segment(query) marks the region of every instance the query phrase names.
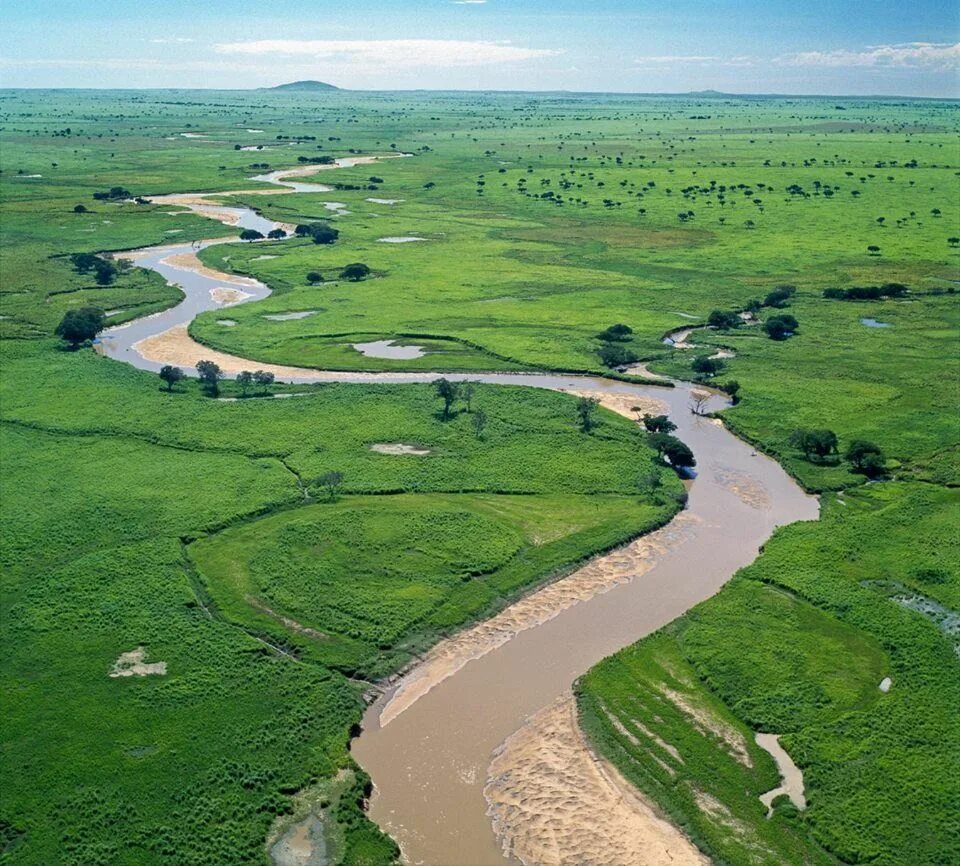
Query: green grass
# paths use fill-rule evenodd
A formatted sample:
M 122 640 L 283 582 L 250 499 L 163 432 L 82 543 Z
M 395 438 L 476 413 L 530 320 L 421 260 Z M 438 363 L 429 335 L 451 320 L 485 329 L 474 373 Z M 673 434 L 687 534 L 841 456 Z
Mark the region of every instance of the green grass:
M 605 550 L 663 522 L 672 511 L 624 495 L 562 496 L 511 496 L 480 494 L 418 494 L 387 497 L 351 497 L 276 514 L 199 541 L 189 549 L 213 601 L 224 614 L 256 630 L 284 638 L 306 657 L 365 676 L 382 674 L 436 639 L 437 635 L 501 606 L 536 579 L 565 570 L 589 551 Z M 299 624 L 294 634 L 280 626 L 284 618 Z
M 958 430 L 951 416 L 957 385 L 957 295 L 929 295 L 958 281 L 957 130 L 956 102 L 860 99 L 747 100 L 563 95 L 6 92 L 0 93 L 0 317 L 3 562 L 4 795 L 0 817 L 5 863 L 262 863 L 270 823 L 290 807 L 293 792 L 351 767 L 346 745 L 363 703 L 347 673 L 385 674 L 440 635 L 497 608 L 529 586 L 665 518 L 669 510 L 639 497 L 635 481 L 652 463 L 631 424 L 608 415 L 590 438 L 575 431 L 572 399 L 527 389 L 479 387 L 473 402 L 490 420 L 479 440 L 464 405 L 446 422 L 428 386 L 295 386 L 310 397 L 212 402 L 191 382 L 162 394 L 154 377 L 86 352 L 60 352 L 51 334 L 66 309 L 97 303 L 116 323 L 175 304 L 181 294 L 154 275 L 135 270 L 103 289 L 71 270 L 68 254 L 224 236 L 224 226 L 166 206 L 95 202 L 92 193 L 120 184 L 136 195 L 252 189 L 251 175 L 321 153 L 409 151 L 417 156 L 338 172 L 322 179 L 379 188 L 294 196 L 240 196 L 270 216 L 292 222 L 330 217 L 325 200 L 346 203 L 339 242 L 326 248 L 302 241 L 208 247 L 208 263 L 264 279 L 274 291 L 265 301 L 231 308 L 232 329 L 204 314 L 191 327 L 199 341 L 261 361 L 352 369 L 599 369 L 596 333 L 619 321 L 632 326 L 631 350 L 678 374 L 689 362 L 667 357 L 662 334 L 792 282 L 800 333 L 782 344 L 743 334 L 703 336 L 738 351 L 720 378 L 740 380 L 743 398 L 726 422 L 778 458 L 810 489 L 835 490 L 860 482 L 841 466 L 809 464 L 785 444 L 792 428 L 812 425 L 879 442 L 904 483 L 880 483 L 829 502 L 824 521 L 784 530 L 730 588 L 662 634 L 605 662 L 585 679 L 628 728 L 658 684 L 670 680 L 743 734 L 755 768 L 746 769 L 664 704 L 643 723 L 694 756 L 672 782 L 648 749 L 634 749 L 583 691 L 584 720 L 601 748 L 722 861 L 886 863 L 908 850 L 918 864 L 955 860 L 956 674 L 950 635 L 902 602 L 916 593 L 952 612 L 960 608 L 955 574 L 943 566 L 945 542 L 955 537 Z M 390 863 L 397 851 L 360 813 L 366 781 L 359 773 L 324 814 L 346 863 Z M 806 776 L 811 808 L 800 816 L 781 805 L 767 822 L 755 796 L 777 782 L 772 763 L 747 737 L 759 725 L 776 725 Z M 880 303 L 826 302 L 822 288 L 896 281 L 912 287 L 907 300 Z M 381 338 L 427 346 L 427 356 L 405 364 L 366 359 L 346 344 Z M 141 645 L 169 666 L 166 677 L 108 678 L 117 655 Z M 331 469 L 345 473 L 344 496 L 336 504 L 307 503 L 302 487 Z M 746 833 L 727 832 L 691 801 L 691 784 L 720 799 Z M 397 441 L 431 450 L 424 458 L 377 455 L 369 446 Z M 358 284 L 335 281 L 340 267 L 364 260 L 377 276 Z M 263 316 L 308 310 L 316 315 L 277 323 Z M 393 246 L 377 239 L 414 234 L 426 241 Z M 323 640 L 283 624 L 282 616 L 327 635 Z M 886 670 L 895 685 L 881 697 L 874 680 Z M 884 330 L 862 327 L 861 315 L 892 323 Z M 292 147 L 275 136 L 314 136 Z M 308 287 L 311 269 L 329 281 Z
M 960 733 L 954 709 L 960 697 L 955 637 L 941 632 L 936 622 L 896 601 L 917 592 L 956 607 L 960 578 L 955 534 L 950 528 L 958 509 L 958 493 L 920 484 L 884 484 L 829 500 L 822 520 L 781 529 L 758 559 L 717 595 L 655 635 L 602 662 L 578 682 L 582 723 L 596 747 L 688 829 L 700 846 L 721 862 L 900 864 L 907 850 L 912 864 L 937 864 L 954 860 L 960 853 L 956 823 L 948 815 L 958 793 L 954 768 L 960 756 Z M 689 703 L 708 708 L 752 746 L 752 731 L 775 732 L 804 774 L 808 809 L 802 813 L 783 802 L 769 821 L 756 796 L 778 784 L 769 759 L 753 751 L 752 769 L 738 762 L 724 742 L 705 733 L 663 695 L 665 688 L 683 693 Z M 697 790 L 722 801 L 730 815 L 708 810 L 695 799 Z M 680 760 L 664 752 L 653 735 L 677 748 Z M 878 683 L 889 675 L 892 690 L 882 694 Z M 731 832 L 734 820 L 744 832 Z

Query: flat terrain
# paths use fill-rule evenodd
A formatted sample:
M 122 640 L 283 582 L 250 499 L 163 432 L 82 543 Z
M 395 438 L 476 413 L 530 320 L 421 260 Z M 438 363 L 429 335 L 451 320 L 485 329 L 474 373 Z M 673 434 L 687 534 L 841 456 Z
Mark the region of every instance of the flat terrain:
M 324 175 L 330 193 L 230 196 L 286 223 L 329 221 L 341 234 L 330 246 L 301 239 L 210 247 L 200 255 L 210 266 L 259 278 L 274 290 L 267 300 L 200 316 L 190 327 L 195 340 L 256 362 L 360 370 L 605 370 L 598 333 L 619 322 L 633 330 L 619 345 L 656 371 L 692 378 L 691 359 L 725 347 L 736 353 L 711 380 L 740 383 L 739 400 L 723 420 L 780 461 L 810 490 L 826 491 L 822 521 L 785 528 L 724 591 L 662 632 L 604 662 L 580 681 L 578 700 L 586 737 L 718 862 L 827 863 L 940 864 L 960 856 L 954 809 L 960 736 L 956 721 L 957 512 L 958 454 L 958 103 L 948 101 L 434 94 L 0 91 L 0 302 L 4 741 L 0 857 L 11 864 L 264 863 L 272 822 L 301 808 L 296 791 L 316 790 L 334 858 L 349 864 L 391 863 L 397 849 L 360 811 L 368 784 L 346 749 L 372 680 L 395 671 L 441 636 L 496 610 L 528 588 L 670 518 L 682 489 L 631 422 L 607 413 L 591 436 L 579 433 L 573 396 L 483 385 L 446 420 L 430 386 L 273 386 L 298 398 L 212 400 L 192 381 L 163 392 L 156 377 L 84 350 L 64 351 L 52 333 L 66 311 L 96 304 L 114 325 L 174 305 L 182 294 L 151 272 L 129 269 L 104 286 L 72 266 L 69 255 L 217 237 L 236 232 L 172 206 L 93 197 L 118 185 L 134 196 L 258 189 L 251 175 L 351 152 L 414 154 Z M 761 305 L 757 320 L 790 313 L 799 324 L 788 340 L 767 339 L 760 324 L 694 334 L 695 350 L 664 346 L 666 331 L 704 323 L 712 310 L 741 310 L 784 283 L 797 287 L 783 309 Z M 808 809 L 777 801 L 770 821 L 758 796 L 779 784 L 774 762 L 753 741 L 755 731 L 775 733 L 803 773 Z M 841 456 L 856 438 L 883 449 L 883 473 L 871 485 Z M 840 453 L 809 460 L 790 440 L 797 427 L 835 431 Z M 425 347 L 410 361 L 369 358 L 350 346 L 385 339 Z M 824 298 L 824 289 L 904 284 L 901 297 L 858 301 Z M 143 647 L 143 664 L 166 663 L 165 673 L 110 677 L 120 656 Z M 331 470 L 344 474 L 334 502 L 317 479 Z M 359 283 L 338 277 L 354 261 L 373 271 Z M 428 454 L 389 454 L 373 448 L 399 444 Z M 683 704 L 719 719 L 720 736 Z

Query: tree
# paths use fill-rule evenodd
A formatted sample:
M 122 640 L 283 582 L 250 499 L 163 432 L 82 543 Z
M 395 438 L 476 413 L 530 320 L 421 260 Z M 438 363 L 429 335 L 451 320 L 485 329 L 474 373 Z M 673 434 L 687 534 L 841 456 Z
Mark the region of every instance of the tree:
M 283 229 L 278 227 L 271 230 L 267 233 L 267 238 L 272 239 L 282 239 L 286 237 L 288 233 Z
M 110 261 L 103 259 L 99 259 L 94 267 L 94 277 L 97 284 L 101 286 L 105 286 L 111 284 L 116 276 L 117 270 L 116 266 Z
M 441 378 L 434 381 L 433 383 L 437 396 L 444 401 L 443 417 L 446 421 L 450 416 L 450 411 L 452 406 L 458 397 L 460 390 L 460 385 L 450 381 L 445 378 Z
M 765 297 L 762 305 L 777 308 L 783 308 L 788 300 L 795 294 L 796 290 L 795 286 L 789 285 L 779 285 Z
M 76 348 L 84 342 L 93 340 L 105 325 L 104 311 L 95 307 L 84 307 L 74 310 L 67 311 L 55 330 L 55 334 L 70 344 L 71 348 Z
M 160 379 L 167 384 L 167 388 L 168 392 L 172 392 L 175 384 L 185 378 L 185 374 L 180 367 L 170 365 L 166 365 L 161 368 L 159 375 Z
M 731 380 L 723 384 L 718 385 L 719 388 L 731 397 L 733 403 L 735 404 L 740 401 L 738 395 L 741 387 L 739 382 L 735 380 Z
M 468 413 L 472 411 L 472 401 L 475 391 L 475 386 L 473 382 L 469 381 L 465 381 L 461 383 L 461 394 L 462 398 L 466 404 Z
M 268 371 L 258 370 L 252 374 L 255 383 L 265 389 L 276 382 L 274 373 Z
M 872 255 L 879 255 L 881 248 L 877 245 L 867 245 L 867 251 Z
M 214 397 L 219 396 L 219 381 L 223 378 L 223 373 L 221 369 L 215 362 L 207 360 L 202 360 L 197 363 L 196 367 L 199 379 L 203 383 L 207 390 L 209 395 Z
M 326 245 L 333 244 L 337 239 L 339 235 L 339 231 L 326 224 L 321 223 L 315 225 L 310 235 L 314 243 L 320 245 Z
M 608 342 L 621 342 L 628 341 L 633 332 L 632 328 L 624 324 L 620 323 L 609 327 L 597 335 L 598 339 Z
M 87 213 L 88 209 L 82 204 L 78 204 L 74 206 L 73 211 L 74 213 L 79 214 Z
M 676 430 L 676 425 L 669 419 L 667 415 L 659 415 L 643 414 L 642 422 L 647 431 L 653 433 L 670 433 Z
M 315 483 L 319 485 L 326 490 L 328 501 L 336 501 L 344 478 L 343 473 L 331 470 L 319 476 L 315 479 Z
M 479 439 L 483 439 L 483 434 L 487 424 L 487 415 L 482 409 L 478 409 L 472 416 L 472 421 L 476 437 Z
M 340 278 L 355 282 L 363 280 L 371 273 L 371 269 L 364 263 L 352 263 L 344 267 L 339 274 Z
M 693 371 L 703 376 L 712 376 L 721 370 L 724 366 L 724 360 L 717 358 L 713 358 L 705 356 L 694 357 L 691 364 Z
M 802 451 L 807 459 L 820 461 L 829 455 L 837 452 L 838 440 L 835 432 L 825 429 L 815 429 L 811 430 L 797 429 L 791 435 L 789 440 L 792 445 Z
M 306 274 L 306 280 L 309 284 L 314 285 L 323 282 L 323 277 L 321 273 L 315 271 L 311 271 Z
M 792 315 L 786 314 L 782 314 L 771 317 L 764 322 L 763 327 L 765 331 L 772 340 L 785 340 L 798 330 L 798 322 Z
M 960 243 L 960 237 L 953 236 L 946 239 L 948 243 L 951 247 L 957 247 Z
M 700 416 L 705 414 L 705 410 L 711 396 L 709 392 L 701 391 L 693 391 L 691 394 L 690 409 L 693 414 Z
M 263 239 L 264 235 L 259 231 L 252 229 L 243 229 L 240 233 L 240 239 L 243 241 L 251 241 Z
M 248 388 L 250 387 L 254 380 L 252 371 L 242 371 L 236 375 L 236 383 L 240 386 L 243 396 L 246 396 Z
M 677 469 L 693 468 L 697 463 L 692 451 L 682 441 L 666 433 L 659 433 L 649 436 L 650 445 L 655 448 L 660 456 L 666 458 L 673 467 Z
M 721 330 L 734 329 L 738 327 L 742 324 L 742 320 L 737 312 L 733 311 L 713 310 L 708 317 L 708 324 L 713 327 Z
M 581 396 L 578 400 L 576 408 L 578 423 L 582 432 L 589 433 L 596 426 L 595 413 L 600 401 L 595 398 Z
M 872 477 L 883 472 L 885 462 L 882 451 L 879 446 L 868 440 L 854 440 L 848 447 L 844 456 L 852 465 L 855 471 Z
M 638 356 L 631 350 L 625 346 L 615 343 L 606 343 L 598 349 L 598 354 L 602 363 L 609 368 L 615 368 L 625 366 L 633 363 L 638 360 Z

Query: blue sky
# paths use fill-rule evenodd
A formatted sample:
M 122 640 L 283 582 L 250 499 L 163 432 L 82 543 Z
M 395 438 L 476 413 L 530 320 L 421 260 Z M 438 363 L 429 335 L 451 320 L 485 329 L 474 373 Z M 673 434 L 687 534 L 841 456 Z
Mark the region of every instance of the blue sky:
M 342 5 L 324 0 L 189 0 L 0 0 L 0 17 L 4 32 L 0 54 L 0 85 L 14 87 L 255 87 L 312 77 L 353 89 L 500 89 L 671 92 L 705 89 L 751 92 L 960 96 L 960 5 L 954 0 L 874 0 L 866 3 L 837 0 L 393 0 L 348 0 Z

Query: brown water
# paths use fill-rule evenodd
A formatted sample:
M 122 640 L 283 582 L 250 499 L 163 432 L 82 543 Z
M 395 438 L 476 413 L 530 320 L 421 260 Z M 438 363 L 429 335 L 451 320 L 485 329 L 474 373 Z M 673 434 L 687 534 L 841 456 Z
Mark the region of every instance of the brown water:
M 633 403 L 660 401 L 678 426 L 677 435 L 692 448 L 698 459 L 697 474 L 690 485 L 687 509 L 666 528 L 623 551 L 598 558 L 581 571 L 523 600 L 524 606 L 501 614 L 509 625 L 491 641 L 476 631 L 435 651 L 441 655 L 449 649 L 448 663 L 410 672 L 399 685 L 403 703 L 394 702 L 395 689 L 378 700 L 366 713 L 364 733 L 354 742 L 353 754 L 375 781 L 371 817 L 398 840 L 409 863 L 443 866 L 508 863 L 488 817 L 484 789 L 493 754 L 530 716 L 568 693 L 573 681 L 599 660 L 661 627 L 718 590 L 738 568 L 751 562 L 777 525 L 818 517 L 817 500 L 804 494 L 775 462 L 760 455 L 714 420 L 691 414 L 689 386 L 679 382 L 675 388 L 637 385 L 584 376 L 493 373 L 454 376 L 459 379 L 593 393 L 615 409 L 626 412 Z M 148 249 L 135 256 L 139 266 L 154 269 L 183 288 L 187 298 L 177 308 L 103 332 L 101 352 L 150 371 L 171 362 L 149 339 L 180 329 L 200 312 L 220 307 L 210 289 L 230 286 L 248 294 L 246 301 L 264 298 L 270 290 L 259 282 L 190 269 L 176 256 L 193 251 L 190 244 Z M 294 381 L 430 382 L 440 372 L 376 374 L 279 368 L 278 378 Z M 275 225 L 245 208 L 224 207 L 188 196 L 167 199 L 230 224 L 267 230 Z M 287 174 L 278 172 L 256 179 L 285 185 L 283 192 L 319 192 L 317 184 L 283 181 Z M 258 364 L 218 353 L 216 358 L 228 374 Z M 715 394 L 708 409 L 724 408 L 724 398 Z M 515 836 L 527 831 L 520 825 L 508 828 Z M 180 333 L 181 348 L 192 341 Z M 417 690 L 403 688 L 419 678 Z M 316 169 L 297 170 L 298 177 Z

